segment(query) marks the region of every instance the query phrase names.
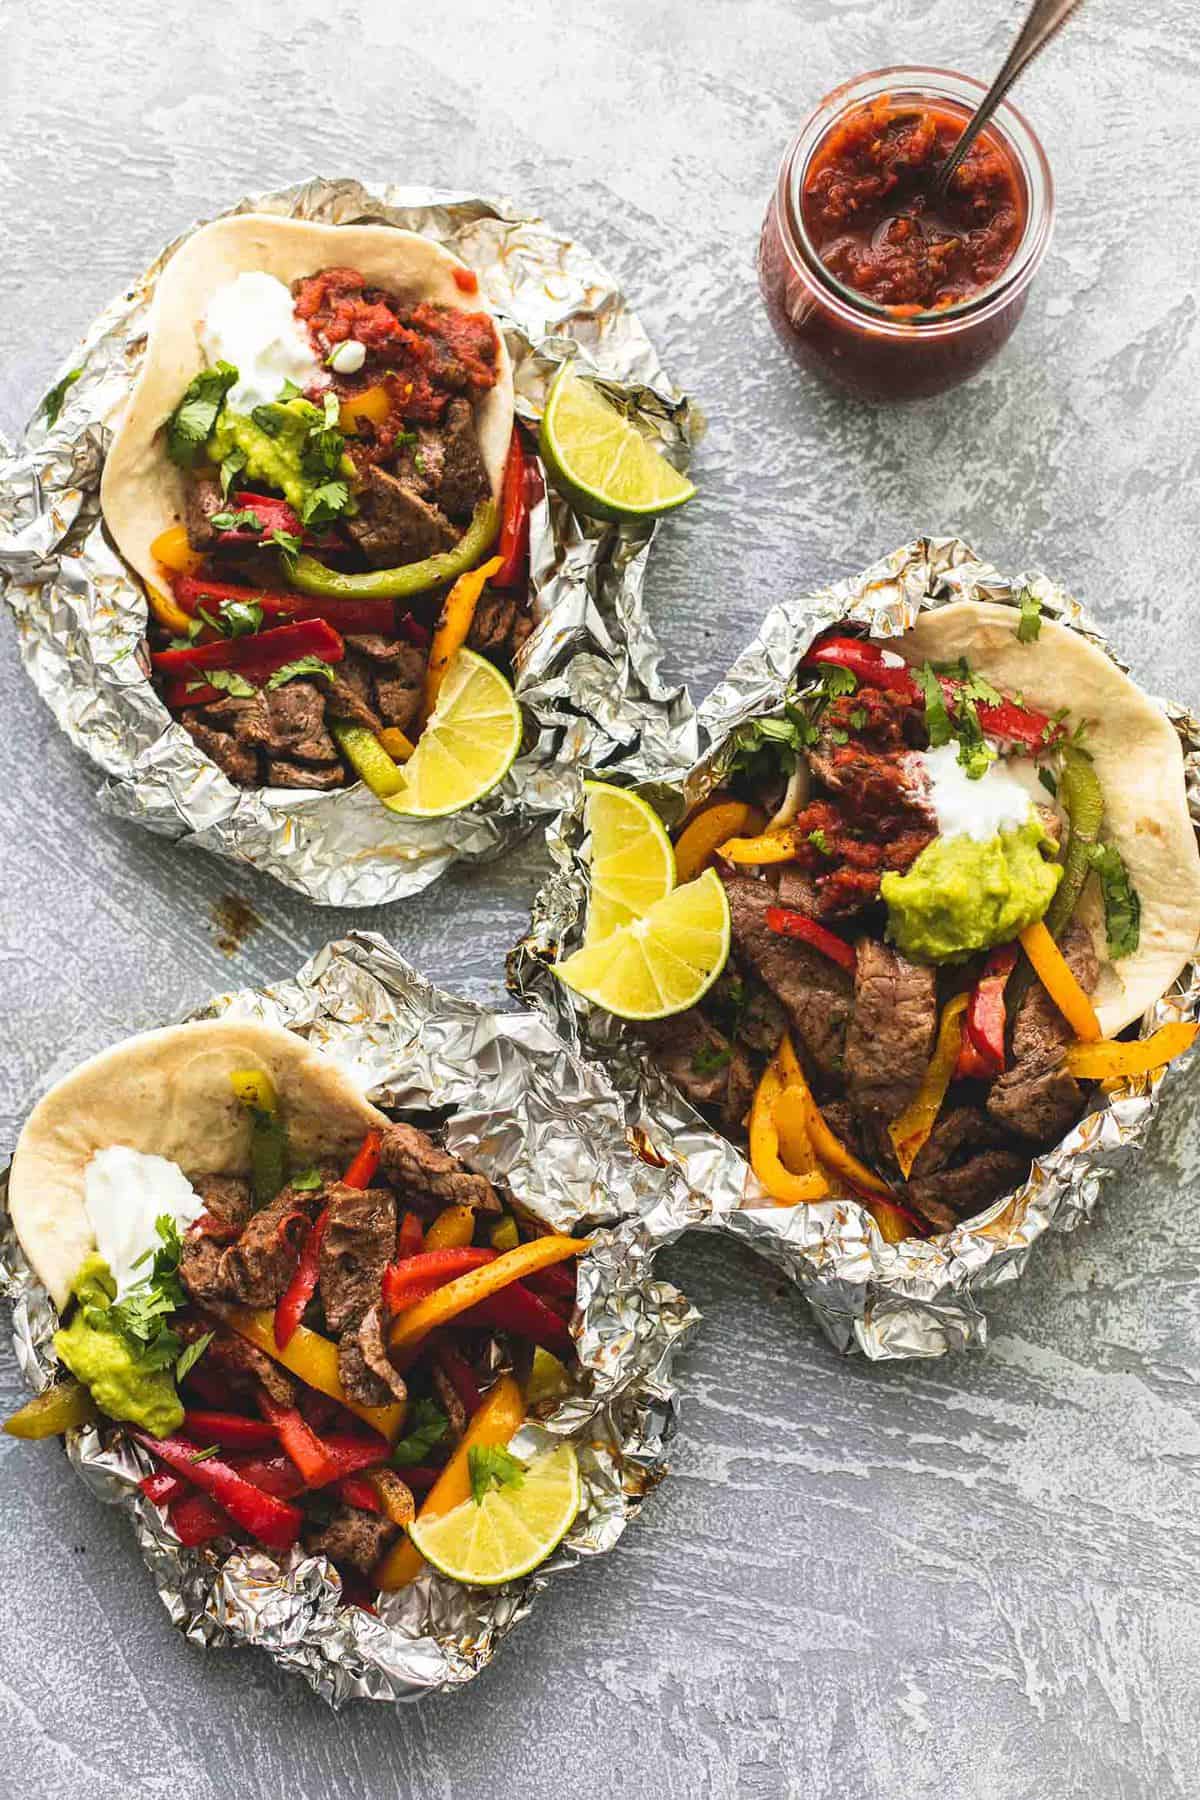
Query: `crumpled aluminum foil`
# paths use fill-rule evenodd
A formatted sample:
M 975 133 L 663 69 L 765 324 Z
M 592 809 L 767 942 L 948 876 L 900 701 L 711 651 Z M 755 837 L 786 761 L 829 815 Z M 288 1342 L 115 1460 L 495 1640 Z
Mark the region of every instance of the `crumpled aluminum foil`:
M 450 1111 L 445 1142 L 546 1222 L 561 1230 L 605 1220 L 580 1264 L 576 1334 L 582 1373 L 576 1389 L 518 1434 L 518 1454 L 567 1437 L 578 1447 L 585 1505 L 558 1552 L 532 1576 L 498 1590 L 466 1589 L 428 1571 L 408 1589 L 381 1600 L 378 1617 L 340 1603 L 340 1583 L 327 1562 L 296 1547 L 282 1565 L 260 1550 L 181 1549 L 160 1512 L 135 1489 L 150 1460 L 110 1429 L 108 1446 L 92 1428 L 70 1433 L 67 1455 L 96 1496 L 127 1511 L 159 1594 L 175 1625 L 197 1646 L 255 1645 L 303 1677 L 334 1708 L 353 1698 L 397 1701 L 460 1686 L 482 1669 L 551 1578 L 613 1547 L 667 1467 L 666 1452 L 678 1420 L 672 1361 L 699 1316 L 677 1289 L 653 1276 L 653 1242 L 641 1223 L 673 1176 L 641 1157 L 626 1136 L 620 1103 L 600 1069 L 579 1061 L 536 1014 L 495 1014 L 429 986 L 381 937 L 365 932 L 328 945 L 288 983 L 224 995 L 192 1017 L 238 1016 L 287 1027 L 330 1054 L 381 1106 L 402 1114 Z M 8 1176 L 0 1177 L 0 1291 L 12 1300 L 16 1356 L 31 1386 L 41 1389 L 52 1376 L 55 1309 L 22 1256 L 4 1203 Z
M 1177 1087 L 1198 1059 L 1196 1051 L 1155 1075 L 1128 1081 L 1108 1099 L 1096 1092 L 1092 1109 L 1058 1147 L 1035 1159 L 1027 1182 L 974 1218 L 934 1240 L 887 1244 L 859 1203 L 839 1200 L 797 1207 L 778 1206 L 765 1196 L 744 1155 L 715 1131 L 645 1057 L 634 1029 L 576 999 L 550 973 L 548 963 L 577 944 L 587 896 L 581 794 L 548 831 L 556 868 L 535 901 L 530 935 L 510 955 L 510 986 L 542 1008 L 574 1047 L 604 1063 L 624 1101 L 627 1120 L 682 1176 L 645 1223 L 655 1241 L 669 1241 L 690 1227 L 724 1230 L 742 1239 L 799 1285 L 831 1341 L 842 1351 L 858 1349 L 874 1360 L 934 1356 L 987 1341 L 982 1297 L 988 1289 L 1018 1278 L 1043 1231 L 1073 1229 L 1091 1214 L 1102 1185 L 1133 1160 L 1164 1091 Z M 705 754 L 671 781 L 638 784 L 671 825 L 716 785 L 726 744 L 739 724 L 780 709 L 799 659 L 814 637 L 839 622 L 858 625 L 883 638 L 907 630 L 919 611 L 969 599 L 1016 604 L 1023 587 L 1033 587 L 1047 616 L 1080 631 L 1124 668 L 1096 624 L 1069 595 L 1041 574 L 1005 578 L 958 539 L 921 539 L 899 548 L 857 576 L 775 607 L 724 680 L 698 709 Z M 1180 734 L 1192 820 L 1200 827 L 1200 719 L 1165 701 L 1156 701 Z M 1168 996 L 1144 1016 L 1142 1036 L 1168 1019 L 1195 1018 L 1200 1007 L 1200 962 L 1193 958 Z
M 101 806 L 160 833 L 265 869 L 318 904 L 380 905 L 419 891 L 455 862 L 491 859 L 567 799 L 572 765 L 603 766 L 635 750 L 651 765 L 672 760 L 678 740 L 694 742 L 694 715 L 685 692 L 664 685 L 642 594 L 654 525 L 620 527 L 584 520 L 553 492 L 536 508 L 530 533 L 535 630 L 518 657 L 515 681 L 527 721 L 523 752 L 499 788 L 457 816 L 410 822 L 386 811 L 364 787 L 326 794 L 237 788 L 207 759 L 157 698 L 144 667 L 145 595 L 105 538 L 99 515 L 99 484 L 107 445 L 143 359 L 149 310 L 163 267 L 191 231 L 183 234 L 100 316 L 60 373 L 70 380 L 54 423 L 43 405 L 13 452 L 0 440 L 0 585 L 16 618 L 23 664 L 63 730 L 106 773 Z M 640 323 L 611 276 L 576 242 L 500 203 L 465 195 L 317 179 L 241 202 L 229 212 L 263 211 L 333 224 L 375 222 L 407 227 L 440 242 L 474 268 L 502 326 L 513 363 L 518 416 L 535 426 L 557 365 L 574 355 L 680 466 L 686 468 L 694 429 L 689 404 L 670 384 Z

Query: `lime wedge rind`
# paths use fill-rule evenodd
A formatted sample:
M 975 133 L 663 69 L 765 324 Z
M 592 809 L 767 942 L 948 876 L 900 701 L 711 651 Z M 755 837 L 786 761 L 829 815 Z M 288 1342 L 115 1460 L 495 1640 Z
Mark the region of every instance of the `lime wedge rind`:
M 489 794 L 505 776 L 519 752 L 522 729 L 520 708 L 510 684 L 495 666 L 471 650 L 459 649 L 446 672 L 437 704 L 405 768 L 405 786 L 382 803 L 400 817 L 435 818 L 458 812 Z
M 694 881 L 674 889 L 639 919 L 619 927 L 606 938 L 589 943 L 553 967 L 554 975 L 579 996 L 622 1018 L 645 1021 L 673 1016 L 696 1005 L 717 979 L 729 956 L 731 928 L 728 900 L 719 876 L 710 868 Z
M 555 482 L 586 514 L 602 518 L 634 520 L 657 517 L 683 504 L 695 494 L 694 484 L 678 472 L 639 430 L 615 408 L 596 384 L 581 377 L 569 362 L 562 366 L 550 389 L 540 431 L 539 448 Z
M 577 1458 L 571 1444 L 560 1444 L 532 1459 L 520 1487 L 502 1487 L 488 1492 L 478 1504 L 471 1498 L 445 1514 L 423 1521 L 419 1517 L 409 1529 L 415 1547 L 435 1569 L 452 1579 L 473 1586 L 498 1586 L 529 1574 L 552 1554 L 572 1526 L 583 1500 Z

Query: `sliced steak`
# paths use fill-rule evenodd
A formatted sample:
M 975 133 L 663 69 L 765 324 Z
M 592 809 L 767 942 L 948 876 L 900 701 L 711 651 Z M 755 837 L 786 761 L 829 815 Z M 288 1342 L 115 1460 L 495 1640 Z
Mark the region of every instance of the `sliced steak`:
M 500 1211 L 500 1203 L 490 1183 L 484 1176 L 467 1170 L 457 1158 L 435 1144 L 429 1136 L 418 1128 L 404 1123 L 394 1123 L 383 1129 L 381 1150 L 381 1166 L 404 1202 L 418 1212 L 442 1209 L 451 1204 L 467 1205 L 480 1212 L 492 1213 Z
M 359 667 L 370 664 L 376 707 L 384 722 L 404 730 L 413 722 L 421 703 L 427 660 L 426 652 L 404 640 L 367 634 L 347 637 L 346 641 Z
M 491 483 L 480 451 L 471 404 L 465 398 L 455 398 L 449 402 L 442 421 L 443 460 L 438 495 L 440 507 L 450 519 L 462 524 L 469 522 L 477 504 L 491 496 Z
M 184 709 L 178 716 L 178 721 L 212 762 L 237 786 L 254 786 L 258 784 L 259 766 L 257 750 L 243 744 L 236 738 L 205 723 L 204 709 Z
M 434 427 L 424 426 L 418 429 L 415 444 L 402 444 L 395 461 L 394 472 L 397 478 L 424 497 L 437 503 L 445 464 L 445 447 L 439 431 Z
M 468 647 L 485 656 L 494 657 L 505 653 L 517 615 L 517 602 L 511 595 L 486 589 L 477 605 L 468 636 Z
M 942 1172 L 957 1163 L 975 1156 L 980 1150 L 997 1147 L 1014 1149 L 1010 1135 L 1003 1126 L 977 1106 L 954 1106 L 939 1118 L 928 1139 L 919 1152 L 912 1166 L 912 1179 L 916 1180 Z
M 431 1381 L 440 1406 L 447 1418 L 452 1439 L 455 1444 L 460 1443 L 467 1429 L 467 1416 L 464 1405 L 452 1383 L 439 1362 L 435 1359 L 431 1371 Z
M 179 1267 L 180 1280 L 189 1296 L 200 1305 L 232 1299 L 227 1289 L 221 1270 L 221 1262 L 225 1246 L 211 1237 L 202 1234 L 190 1233 L 183 1238 Z
M 1013 1065 L 991 1085 L 986 1107 L 993 1118 L 1040 1149 L 1057 1143 L 1073 1127 L 1085 1108 L 1085 1092 L 1063 1065 L 1062 1052 L 1072 1035 L 1071 1029 L 1039 982 L 1025 996 L 1013 1029 Z M 1087 929 L 1075 921 L 1064 934 L 1060 948 L 1081 987 L 1088 993 L 1094 988 L 1100 967 Z
M 359 1321 L 381 1298 L 382 1273 L 395 1254 L 397 1230 L 395 1199 L 386 1188 L 355 1189 L 339 1182 L 331 1185 L 324 1196 L 329 1215 L 319 1255 L 319 1290 L 328 1328 L 335 1337 Z
M 191 1178 L 193 1187 L 210 1213 L 230 1224 L 242 1227 L 249 1219 L 253 1210 L 253 1201 L 250 1181 L 240 1177 L 217 1174 L 201 1174 Z
M 246 748 L 270 748 L 272 741 L 270 718 L 266 695 L 257 691 L 252 697 L 225 696 L 203 707 L 204 721 L 219 731 L 226 732 Z
M 730 901 L 733 943 L 737 955 L 771 991 L 783 1007 L 796 1038 L 796 1049 L 813 1071 L 826 1079 L 839 1075 L 843 1064 L 846 1031 L 852 1007 L 852 986 L 848 973 L 810 946 L 778 936 L 766 926 L 765 911 L 779 899 L 772 887 L 752 877 L 731 874 L 721 876 Z
M 819 919 L 821 910 L 819 897 L 813 877 L 800 868 L 784 865 L 780 872 L 777 894 L 780 905 L 800 912 L 813 920 Z
M 348 1567 L 366 1577 L 398 1533 L 399 1528 L 383 1515 L 363 1511 L 346 1505 L 338 1506 L 326 1525 L 305 1534 L 306 1546 L 312 1554 L 325 1556 L 338 1567 Z
M 364 1406 L 383 1406 L 397 1400 L 403 1403 L 407 1394 L 406 1383 L 390 1361 L 384 1340 L 379 1305 L 372 1305 L 358 1325 L 344 1331 L 338 1344 L 338 1367 L 341 1384 L 348 1396 Z
M 260 1383 L 277 1403 L 289 1406 L 295 1405 L 300 1384 L 272 1358 L 232 1330 L 219 1330 L 204 1354 L 203 1364 L 224 1370 L 238 1384 L 252 1387 L 254 1383 Z
M 276 1200 L 251 1217 L 240 1238 L 223 1252 L 219 1273 L 228 1295 L 242 1304 L 257 1309 L 273 1307 L 283 1293 L 294 1271 L 311 1214 L 313 1196 L 285 1187 Z
M 273 758 L 321 765 L 338 763 L 338 751 L 325 725 L 325 695 L 313 682 L 294 680 L 263 695 L 267 713 L 267 735 L 264 745 Z
M 206 553 L 215 545 L 218 533 L 211 523 L 213 515 L 222 511 L 226 505 L 218 480 L 200 477 L 186 481 L 185 506 L 185 522 L 189 544 L 194 551 Z
M 918 1091 L 932 1052 L 937 1022 L 936 974 L 932 968 L 914 964 L 878 941 L 866 936 L 857 939 L 854 1011 L 846 1037 L 845 1070 L 851 1100 L 858 1110 L 888 1123 L 898 1117 Z
M 736 1136 L 741 1135 L 745 1127 L 746 1116 L 753 1100 L 756 1084 L 755 1070 L 746 1051 L 740 1044 L 735 1044 L 727 1073 L 726 1089 L 721 1106 L 721 1124 L 726 1133 Z
M 1016 1186 L 1029 1172 L 1029 1157 L 1016 1149 L 984 1149 L 957 1167 L 909 1181 L 903 1195 L 937 1229 L 948 1229 L 961 1220 L 976 1215 L 998 1197 Z
M 377 712 L 370 664 L 348 648 L 345 658 L 336 667 L 335 675 L 329 684 L 327 716 L 332 719 L 343 719 L 363 726 L 376 734 L 383 726 Z
M 268 759 L 265 785 L 274 787 L 320 791 L 331 791 L 346 785 L 345 770 L 339 765 L 317 767 L 276 758 Z
M 733 1049 L 728 1039 L 710 1023 L 696 1007 L 684 1013 L 648 1026 L 646 1034 L 656 1065 L 680 1090 L 694 1106 L 703 1107 L 721 1104 L 727 1092 Z
M 357 496 L 360 511 L 345 520 L 346 528 L 372 567 L 393 568 L 424 559 L 452 547 L 458 537 L 445 515 L 407 484 L 376 465 L 371 465 Z

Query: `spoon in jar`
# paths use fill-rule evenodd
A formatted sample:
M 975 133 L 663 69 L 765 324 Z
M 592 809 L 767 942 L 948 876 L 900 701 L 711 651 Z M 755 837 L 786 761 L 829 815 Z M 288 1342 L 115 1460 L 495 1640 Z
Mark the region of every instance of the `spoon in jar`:
M 1007 58 L 981 103 L 968 122 L 953 149 L 937 174 L 931 198 L 936 202 L 945 196 L 950 180 L 969 152 L 974 142 L 1021 73 L 1064 24 L 1082 0 L 1034 0 L 1030 10 Z

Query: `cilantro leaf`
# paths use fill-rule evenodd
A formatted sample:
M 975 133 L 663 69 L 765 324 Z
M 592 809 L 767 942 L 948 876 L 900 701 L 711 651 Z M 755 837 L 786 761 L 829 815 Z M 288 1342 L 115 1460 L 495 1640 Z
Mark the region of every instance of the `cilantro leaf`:
M 238 377 L 238 370 L 222 360 L 212 368 L 203 370 L 192 379 L 167 423 L 167 449 L 170 459 L 182 467 L 191 468 L 212 433 L 226 394 Z
M 302 524 L 319 528 L 331 523 L 346 510 L 349 499 L 349 489 L 346 480 L 328 480 L 313 488 L 305 498 L 302 510 Z
M 968 668 L 964 683 L 963 694 L 966 698 L 976 703 L 991 706 L 998 706 L 1005 703 L 1005 696 L 981 674 Z
M 210 1330 L 186 1346 L 176 1363 L 175 1373 L 177 1381 L 182 1381 L 199 1360 L 213 1340 L 215 1333 Z
M 299 554 L 302 548 L 302 537 L 276 527 L 265 542 L 278 548 L 287 556 L 295 556 Z
M 75 368 L 70 371 L 46 393 L 42 403 L 41 414 L 49 428 L 53 428 L 61 413 L 68 391 L 81 376 L 83 372 L 82 368 Z
M 320 1172 L 315 1168 L 309 1168 L 290 1178 L 288 1185 L 296 1191 L 304 1192 L 315 1191 L 322 1187 L 322 1178 Z
M 720 1045 L 706 1042 L 700 1046 L 692 1057 L 690 1066 L 693 1073 L 702 1076 L 713 1074 L 728 1066 L 732 1058 L 732 1047 L 727 1044 Z
M 219 531 L 231 531 L 243 529 L 249 529 L 261 534 L 263 527 L 262 521 L 257 513 L 247 508 L 233 510 L 223 510 L 213 514 L 209 523 Z
M 1137 949 L 1140 937 L 1140 898 L 1130 879 L 1119 850 L 1113 844 L 1093 844 L 1087 850 L 1088 858 L 1100 881 L 1104 905 L 1108 948 L 1114 959 L 1129 955 Z
M 430 1451 L 442 1443 L 448 1431 L 448 1418 L 430 1399 L 418 1398 L 410 1408 L 407 1420 L 408 1429 L 405 1436 L 396 1443 L 391 1454 L 391 1461 L 398 1466 L 421 1464 Z
M 225 669 L 215 668 L 204 670 L 198 680 L 188 684 L 188 691 L 200 691 L 207 685 L 236 698 L 252 698 L 257 690 L 249 681 L 234 671 Z
M 996 758 L 996 752 L 986 740 L 981 728 L 974 700 L 963 690 L 957 698 L 955 721 L 958 732 L 958 761 L 970 780 L 979 780 Z
M 856 692 L 859 684 L 858 679 L 850 669 L 836 664 L 831 664 L 823 666 L 818 690 L 820 697 L 827 699 L 842 697 Z
M 1022 643 L 1031 643 L 1039 637 L 1041 626 L 1041 602 L 1032 589 L 1025 587 L 1019 597 L 1020 616 L 1016 633 L 1017 640 Z
M 302 391 L 298 385 L 289 378 L 285 378 L 278 397 L 279 401 L 285 402 L 302 397 Z
M 223 635 L 232 638 L 254 634 L 261 630 L 264 618 L 263 608 L 258 601 L 233 601 L 227 600 L 221 603 L 217 624 Z
M 1038 766 L 1038 778 L 1040 783 L 1053 798 L 1057 798 L 1058 788 L 1058 781 L 1052 772 L 1044 766 Z
M 936 674 L 928 662 L 912 672 L 924 696 L 925 720 L 931 748 L 937 748 L 949 743 L 954 734 L 942 690 Z
M 245 451 L 235 448 L 220 463 L 220 484 L 223 497 L 227 497 L 232 483 L 246 466 L 248 459 Z
M 739 727 L 732 737 L 732 754 L 728 770 L 731 775 L 743 775 L 751 788 L 761 788 L 779 775 L 790 776 L 794 772 L 801 751 L 817 741 L 817 731 L 801 707 L 788 701 L 781 717 L 762 717 Z
M 286 414 L 280 403 L 270 402 L 257 405 L 251 411 L 252 422 L 267 436 L 274 439 L 282 433 L 286 422 Z
M 330 664 L 313 655 L 308 655 L 284 665 L 270 675 L 265 684 L 268 690 L 274 690 L 297 678 L 306 676 L 323 677 L 332 681 L 335 677 L 335 670 Z
M 518 1488 L 523 1485 L 525 1466 L 501 1446 L 473 1445 L 467 1452 L 473 1500 L 478 1506 L 493 1486 Z

